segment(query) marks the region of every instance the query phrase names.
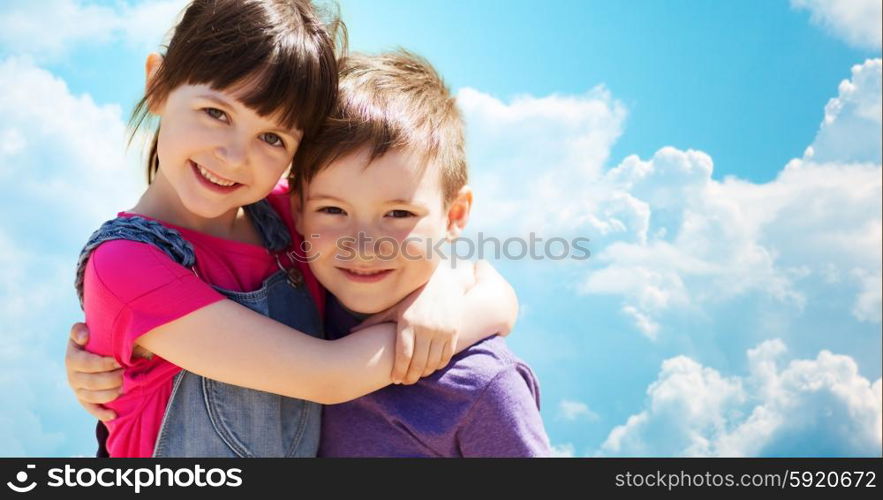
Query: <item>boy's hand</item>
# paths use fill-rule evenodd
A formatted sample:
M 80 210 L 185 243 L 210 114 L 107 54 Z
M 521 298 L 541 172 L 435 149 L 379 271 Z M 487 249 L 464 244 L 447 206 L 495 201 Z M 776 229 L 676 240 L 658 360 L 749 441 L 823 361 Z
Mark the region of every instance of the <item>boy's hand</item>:
M 462 324 L 463 304 L 466 288 L 455 271 L 443 263 L 436 270 L 428 283 L 413 292 L 400 302 L 388 310 L 370 317 L 357 327 L 358 329 L 388 321 L 397 321 L 396 355 L 391 380 L 395 383 L 414 384 L 422 377 L 430 375 L 448 364 L 454 354 Z
M 113 357 L 104 357 L 87 352 L 82 348 L 88 341 L 89 331 L 84 323 L 75 323 L 71 328 L 65 359 L 68 382 L 82 407 L 89 413 L 100 420 L 105 422 L 116 418 L 115 412 L 100 406 L 117 398 L 121 392 L 123 380 L 123 370 Z

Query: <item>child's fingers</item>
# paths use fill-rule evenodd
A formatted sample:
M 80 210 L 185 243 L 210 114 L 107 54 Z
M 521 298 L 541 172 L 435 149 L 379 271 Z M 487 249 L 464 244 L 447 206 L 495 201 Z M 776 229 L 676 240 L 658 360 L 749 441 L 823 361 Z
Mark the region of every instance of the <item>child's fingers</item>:
M 435 340 L 430 346 L 427 360 L 427 364 L 421 375 L 423 377 L 429 376 L 435 371 L 444 367 L 441 363 L 444 350 L 447 342 L 442 340 Z
M 67 368 L 70 373 L 76 372 L 93 373 L 112 371 L 121 368 L 114 358 L 101 356 L 85 351 L 73 341 L 69 341 L 68 348 L 65 358 L 65 363 Z
M 69 378 L 69 384 L 77 389 L 83 389 L 92 391 L 111 390 L 117 390 L 121 389 L 123 382 L 123 370 L 119 369 L 114 371 L 93 373 L 72 372 Z
M 75 392 L 77 398 L 84 407 L 86 403 L 99 404 L 105 404 L 114 401 L 119 396 L 120 392 L 119 390 L 101 390 L 95 391 L 83 389 L 77 389 Z
M 116 418 L 116 413 L 113 411 L 96 404 L 86 403 L 81 402 L 81 406 L 90 414 L 94 417 L 104 422 L 112 420 Z
M 409 385 L 416 383 L 421 377 L 426 367 L 429 356 L 431 342 L 423 336 L 417 335 L 415 341 L 414 353 L 407 373 L 404 379 L 403 383 Z
M 455 347 L 458 341 L 456 334 L 455 337 L 448 341 L 445 345 L 442 353 L 442 357 L 440 363 L 440 368 L 448 365 L 454 355 L 455 351 Z
M 394 367 L 391 377 L 392 382 L 397 384 L 402 383 L 408 371 L 414 352 L 414 333 L 412 328 L 406 326 L 402 327 L 400 326 L 397 331 L 396 349 Z
M 88 342 L 88 338 L 89 334 L 88 329 L 85 323 L 78 322 L 73 324 L 70 331 L 70 339 L 78 345 L 83 346 Z

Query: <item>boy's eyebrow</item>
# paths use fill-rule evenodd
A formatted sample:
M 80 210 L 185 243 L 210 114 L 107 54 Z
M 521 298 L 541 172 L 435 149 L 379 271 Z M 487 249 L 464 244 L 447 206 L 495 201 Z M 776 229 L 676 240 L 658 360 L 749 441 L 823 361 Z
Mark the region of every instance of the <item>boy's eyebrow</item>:
M 308 197 L 306 201 L 327 200 L 334 201 L 342 203 L 347 203 L 346 201 L 336 197 L 330 195 L 320 194 L 313 195 Z M 410 205 L 420 207 L 424 205 L 413 200 L 397 199 L 392 200 L 388 200 L 383 203 L 387 204 L 391 204 Z
M 317 195 L 312 195 L 307 198 L 307 201 L 311 201 L 318 200 L 322 199 L 323 201 L 325 199 L 340 202 L 344 202 L 344 200 L 342 200 L 333 196 L 329 195 L 319 194 L 315 194 Z

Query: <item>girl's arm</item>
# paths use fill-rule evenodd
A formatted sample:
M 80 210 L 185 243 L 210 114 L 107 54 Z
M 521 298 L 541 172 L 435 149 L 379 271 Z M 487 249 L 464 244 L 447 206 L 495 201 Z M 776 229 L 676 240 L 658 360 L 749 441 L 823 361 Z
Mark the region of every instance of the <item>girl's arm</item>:
M 349 401 L 390 384 L 395 352 L 396 326 L 389 323 L 378 324 L 334 341 L 318 339 L 302 333 L 229 300 L 221 300 L 154 329 L 138 338 L 136 344 L 191 372 L 222 382 L 325 404 L 334 404 Z M 493 274 L 486 269 L 477 268 L 477 283 L 466 293 L 466 306 L 460 314 L 470 321 L 463 322 L 459 337 L 451 346 L 454 353 L 461 351 L 479 340 L 503 330 L 512 324 L 489 311 L 500 311 L 490 302 L 498 296 L 493 286 L 500 286 Z M 515 303 L 513 292 L 511 302 L 503 302 L 506 308 Z M 423 373 L 422 363 L 418 369 Z
M 338 340 L 330 341 L 314 338 L 259 314 L 230 300 L 222 300 L 201 308 L 152 330 L 139 337 L 136 344 L 182 368 L 202 376 L 227 383 L 324 404 L 333 404 L 348 401 L 389 385 L 393 359 L 395 328 L 393 324 L 380 324 Z
M 518 302 L 513 288 L 487 261 L 460 262 L 455 265 L 444 263 L 438 267 L 427 284 L 411 294 L 394 307 L 363 322 L 358 329 L 388 321 L 397 321 L 395 363 L 391 377 L 394 383 L 412 384 L 447 365 L 454 354 L 475 343 L 493 335 L 508 335 L 515 323 L 518 312 Z
M 328 404 L 351 400 L 391 383 L 395 329 L 391 323 L 379 323 L 405 314 L 409 307 L 388 312 L 386 318 L 373 318 L 374 326 L 335 341 L 327 341 L 308 336 L 228 300 L 222 300 L 155 329 L 140 337 L 137 344 L 190 371 L 213 379 L 246 387 Z M 437 364 L 419 372 L 426 375 L 446 365 L 452 355 L 491 335 L 509 333 L 517 314 L 517 300 L 511 287 L 488 263 L 479 262 L 447 276 L 457 279 L 444 281 L 450 288 L 436 287 L 431 294 L 415 293 L 407 305 L 418 305 L 401 321 L 418 323 L 405 330 L 414 335 L 425 335 L 431 332 L 454 332 Z M 96 356 L 82 350 L 89 332 L 82 323 L 73 325 L 70 336 L 79 338 L 77 345 L 70 344 L 65 359 L 69 383 L 81 403 L 89 412 L 103 420 L 114 418 L 95 405 L 111 401 L 120 387 L 121 375 L 111 367 L 114 358 Z M 464 296 L 459 313 L 428 316 L 437 326 L 419 327 L 421 311 L 440 311 L 435 301 L 434 297 Z M 406 384 L 418 381 L 408 370 L 411 364 L 405 364 Z M 445 321 L 458 322 L 456 329 L 444 325 Z

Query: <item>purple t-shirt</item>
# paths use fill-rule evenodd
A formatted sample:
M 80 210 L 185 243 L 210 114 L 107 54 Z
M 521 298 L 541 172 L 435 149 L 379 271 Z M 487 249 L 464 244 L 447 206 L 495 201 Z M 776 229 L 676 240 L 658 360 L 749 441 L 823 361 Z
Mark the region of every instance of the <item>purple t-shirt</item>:
M 350 402 L 324 406 L 319 457 L 523 457 L 546 456 L 550 454 L 549 442 L 539 413 L 539 387 L 532 370 L 509 350 L 502 337 L 490 337 L 454 356 L 448 366 L 410 386 L 392 385 Z M 326 332 L 330 338 L 338 338 L 345 335 L 358 321 L 334 299 L 327 304 Z

